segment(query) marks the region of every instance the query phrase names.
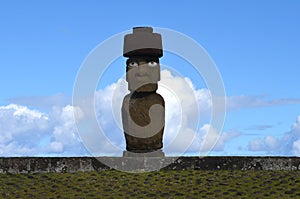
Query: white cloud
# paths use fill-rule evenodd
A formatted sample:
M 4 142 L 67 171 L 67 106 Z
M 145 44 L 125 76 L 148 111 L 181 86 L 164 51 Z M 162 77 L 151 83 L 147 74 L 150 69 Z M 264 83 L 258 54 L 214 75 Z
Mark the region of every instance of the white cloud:
M 219 132 L 214 129 L 213 127 L 208 124 L 206 124 L 200 129 L 200 133 L 202 136 L 202 145 L 201 147 L 202 151 L 209 151 L 213 148 L 216 147 L 216 144 L 220 137 L 220 136 Z M 218 146 L 217 149 L 218 151 Z
M 299 139 L 293 142 L 293 152 L 296 156 L 300 156 L 300 139 Z
M 200 135 L 202 135 L 201 150 L 201 152 L 214 151 L 223 151 L 226 143 L 239 136 L 241 134 L 235 131 L 223 132 L 224 133 L 219 132 L 210 125 L 209 124 L 205 124 L 200 130 Z
M 47 113 L 31 109 L 26 106 L 12 104 L 0 107 L 0 156 L 35 156 L 39 155 L 72 156 L 88 155 L 85 149 L 85 144 L 81 143 L 81 138 L 78 134 L 74 119 L 74 110 L 82 116 L 80 108 L 69 105 L 59 106 L 53 106 Z M 181 77 L 175 76 L 165 69 L 161 73 L 161 79 L 158 92 L 164 97 L 166 105 L 166 124 L 164 134 L 164 149 L 169 153 L 183 152 L 186 150 L 191 153 L 200 151 L 201 147 L 205 150 L 212 149 L 218 151 L 223 150 L 226 142 L 239 135 L 230 132 L 221 134 L 210 125 L 206 123 L 210 118 L 210 113 L 212 105 L 211 100 L 211 93 L 206 89 L 195 89 L 190 79 Z M 109 149 L 113 145 L 121 151 L 125 149 L 125 141 L 122 128 L 121 115 L 121 106 L 123 98 L 128 92 L 127 88 L 127 84 L 124 78 L 115 83 L 108 86 L 103 89 L 99 90 L 95 93 L 95 105 L 96 115 L 99 124 L 105 133 L 106 138 L 100 136 L 99 139 L 93 139 L 93 134 L 85 134 L 88 136 L 87 140 L 92 140 L 92 147 L 99 149 L 104 153 L 108 154 L 116 152 L 115 148 Z M 197 126 L 199 121 L 202 128 L 197 132 Z
M 296 135 L 294 136 L 300 137 L 300 114 L 297 118 L 296 122 L 293 124 L 292 129 L 292 133 Z
M 283 141 L 274 137 L 270 135 L 267 136 L 263 138 L 259 138 L 249 141 L 248 148 L 251 151 L 263 151 L 267 154 L 275 154 L 274 152 L 276 151 L 276 154 L 280 154 L 279 153 L 281 149 L 282 151 L 282 147 L 280 146 L 280 142 L 284 142 Z
M 119 79 L 117 82 L 110 85 L 101 90 L 98 90 L 95 94 L 95 107 L 97 119 L 99 124 L 108 140 L 118 147 L 123 149 L 125 148 L 124 137 L 122 131 L 121 109 L 122 103 L 124 96 L 128 93 L 127 88 L 127 82 L 123 79 Z M 102 142 L 101 143 L 103 147 L 102 151 L 108 152 L 110 151 L 114 152 L 116 148 L 112 149 L 109 149 L 110 144 Z
M 211 115 L 212 104 L 210 91 L 207 89 L 195 89 L 189 78 L 174 76 L 169 70 L 162 70 L 160 79 L 158 92 L 164 97 L 166 104 L 166 124 L 164 138 L 164 149 L 169 153 L 185 150 L 189 145 L 187 152 L 207 151 L 211 150 L 216 151 L 220 151 L 224 150 L 226 143 L 241 135 L 237 131 L 225 132 L 221 134 L 216 130 L 211 125 L 207 123 Z M 121 115 L 120 111 L 123 98 L 127 92 L 127 84 L 124 79 L 120 79 L 117 83 L 110 85 L 103 89 L 96 92 L 96 107 L 99 123 L 106 133 L 106 136 L 113 144 L 121 148 L 125 148 L 125 142 L 122 130 Z M 228 111 L 247 108 L 253 108 L 267 106 L 273 106 L 300 103 L 300 99 L 288 99 L 266 100 L 264 96 L 234 96 L 226 98 Z M 276 138 L 269 135 L 264 138 L 258 139 L 249 142 L 248 149 L 254 151 L 263 151 L 261 150 L 271 151 L 276 150 L 280 145 L 280 141 Z M 200 115 L 200 129 L 197 133 L 194 128 L 195 123 L 191 120 Z M 257 126 L 252 128 L 263 129 L 270 128 L 273 126 L 267 125 L 262 126 Z M 285 147 L 290 149 L 294 146 L 291 144 Z M 183 132 L 177 132 L 181 126 Z M 286 135 L 285 140 L 290 139 Z M 296 143 L 294 148 L 296 149 L 298 145 Z
M 78 155 L 79 152 L 83 154 L 86 153 L 76 134 L 76 128 L 74 124 L 73 113 L 73 107 L 69 105 L 64 107 L 59 108 L 57 107 L 53 108 L 51 112 L 47 114 L 36 110 L 32 110 L 24 106 L 12 104 L 0 107 L 0 156 L 36 156 L 48 154 L 58 153 L 62 155 L 66 155 L 71 154 Z
M 46 113 L 17 104 L 12 104 L 0 107 L 0 155 L 8 156 L 13 155 L 66 154 L 75 155 L 86 154 L 84 147 L 80 141 L 74 121 L 73 114 L 73 110 L 80 111 L 69 105 L 66 104 L 67 98 L 58 94 L 47 99 L 37 98 L 31 102 L 33 98 L 19 98 L 14 100 L 24 104 L 31 106 L 38 104 L 38 107 L 51 106 L 53 107 Z M 220 151 L 224 150 L 226 143 L 238 136 L 238 132 L 225 132 L 221 134 L 207 123 L 210 117 L 212 107 L 211 94 L 208 89 L 195 89 L 189 78 L 174 76 L 169 70 L 162 70 L 160 79 L 158 92 L 164 97 L 166 104 L 166 124 L 164 138 L 164 145 L 167 152 L 183 151 L 188 147 L 187 152 L 207 151 L 211 149 L 215 151 Z M 98 122 L 105 132 L 109 142 L 121 149 L 125 149 L 125 142 L 122 130 L 121 114 L 120 111 L 123 98 L 128 92 L 127 87 L 127 83 L 123 78 L 114 83 L 96 92 L 95 97 L 95 105 Z M 300 115 L 292 130 L 280 139 L 270 136 L 250 141 L 248 147 L 252 151 L 284 151 L 285 154 L 290 154 L 299 155 L 300 141 Z M 265 100 L 264 96 L 234 96 L 227 98 L 228 109 L 231 110 L 288 104 L 300 102 L 300 100 L 294 99 Z M 95 144 L 101 143 L 104 151 L 109 152 L 107 140 L 98 140 Z M 197 133 L 195 130 L 195 126 L 197 122 L 200 122 L 201 127 Z M 37 103 L 37 101 L 46 101 L 46 104 Z M 269 128 L 272 126 L 260 126 L 259 128 Z M 200 115 L 199 121 L 194 120 Z M 181 127 L 182 132 L 177 131 Z
M 292 125 L 292 129 L 288 132 L 284 134 L 281 138 L 277 138 L 271 135 L 269 135 L 264 138 L 259 138 L 249 141 L 248 145 L 248 149 L 251 151 L 260 151 L 270 155 L 270 154 L 283 155 L 296 156 L 300 156 L 300 116 L 298 116 L 297 121 Z
M 289 133 L 292 134 L 291 139 L 293 150 L 293 155 L 300 156 L 300 116 L 298 116 L 297 121 L 293 124 L 292 131 Z
M 64 147 L 63 143 L 55 141 L 53 142 L 51 142 L 48 146 L 46 150 L 47 152 L 56 153 L 62 153 L 64 151 Z
M 262 151 L 264 148 L 264 144 L 262 139 L 258 138 L 257 139 L 251 140 L 248 144 L 248 149 L 251 151 Z
M 50 144 L 50 148 L 52 148 L 56 150 L 52 152 L 57 152 L 57 148 L 60 148 L 61 152 L 63 148 L 70 153 L 77 153 L 79 148 L 83 147 L 81 146 L 80 140 L 78 136 L 74 118 L 74 112 L 75 108 L 70 105 L 68 105 L 62 108 L 55 108 L 56 116 L 57 114 L 56 119 L 57 121 L 52 132 L 51 138 L 52 142 Z
M 198 132 L 196 130 L 199 121 L 201 125 L 205 125 L 204 121 L 209 120 L 210 116 L 210 110 L 212 105 L 211 100 L 211 95 L 208 89 L 195 89 L 190 80 L 191 79 L 174 76 L 169 70 L 163 70 L 161 73 L 161 80 L 159 83 L 159 88 L 157 92 L 163 96 L 166 106 L 166 124 L 164 134 L 164 150 L 166 154 L 181 154 L 186 151 L 189 152 L 200 152 L 201 146 L 201 142 L 200 138 L 208 132 L 203 129 Z M 121 105 L 124 97 L 128 92 L 127 87 L 127 83 L 124 79 L 120 79 L 117 83 L 109 85 L 103 89 L 96 92 L 95 100 L 98 122 L 105 133 L 105 135 L 115 146 L 125 149 L 125 141 L 122 128 L 121 115 Z M 221 142 L 218 142 L 217 150 L 221 150 L 228 139 L 224 137 Z M 219 135 L 216 135 L 213 139 L 214 143 L 218 140 Z M 208 133 L 207 139 L 211 139 L 212 135 Z M 103 146 L 108 146 L 103 143 Z M 116 150 L 112 148 L 111 151 Z M 216 133 L 218 132 L 214 129 Z
M 277 149 L 278 145 L 278 143 L 277 139 L 272 136 L 266 136 L 265 139 L 265 144 L 268 149 L 268 150 L 272 150 Z
M 0 107 L 0 144 L 8 144 L 17 140 L 22 140 L 23 143 L 30 145 L 35 142 L 38 137 L 42 136 L 44 131 L 49 128 L 48 123 L 49 119 L 47 115 L 35 110 L 31 110 L 26 107 L 13 104 L 8 105 Z M 30 130 L 35 129 L 35 132 Z

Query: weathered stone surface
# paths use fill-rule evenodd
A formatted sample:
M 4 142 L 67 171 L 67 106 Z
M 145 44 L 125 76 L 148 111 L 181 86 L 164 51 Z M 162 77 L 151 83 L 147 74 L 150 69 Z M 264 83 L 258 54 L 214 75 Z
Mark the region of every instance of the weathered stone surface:
M 124 99 L 122 107 L 122 119 L 123 125 L 126 141 L 126 150 L 134 152 L 149 152 L 157 150 L 163 148 L 163 134 L 165 123 L 165 112 L 164 108 L 165 106 L 163 98 L 158 94 L 153 92 L 133 93 L 127 95 Z M 150 110 L 153 105 L 159 105 L 158 109 L 150 111 Z
M 31 157 L 9 158 L 0 158 L 0 173 L 9 173 L 13 174 L 20 173 L 34 173 L 63 172 L 70 172 L 103 171 L 113 169 L 125 170 L 129 171 L 129 168 L 136 169 L 140 171 L 148 171 L 147 168 L 153 168 L 152 163 L 164 165 L 165 162 L 174 162 L 163 169 L 164 170 L 191 170 L 195 169 L 204 170 L 255 170 L 259 169 L 266 170 L 286 170 L 284 171 L 300 170 L 300 157 L 198 157 L 141 157 L 137 159 L 136 157 L 67 157 L 57 158 L 45 157 L 35 158 Z M 107 162 L 108 161 L 115 162 L 115 168 L 110 168 L 99 161 Z M 260 167 L 253 166 L 260 162 Z M 134 165 L 139 161 L 141 165 Z M 200 179 L 198 183 L 203 183 Z
M 128 83 L 128 90 L 132 92 L 154 92 L 158 89 L 158 85 L 157 84 L 160 79 L 160 66 L 158 57 L 140 56 L 130 57 L 126 62 L 126 80 Z
M 164 146 L 162 141 L 165 122 L 165 103 L 163 98 L 156 91 L 158 87 L 157 84 L 160 79 L 160 71 L 159 58 L 163 55 L 161 35 L 153 32 L 152 27 L 135 27 L 132 34 L 129 34 L 124 37 L 124 44 L 123 55 L 129 58 L 126 62 L 126 79 L 130 93 L 124 98 L 122 106 L 122 120 L 126 143 L 126 150 L 138 153 L 146 153 L 155 151 L 160 149 Z
M 25 157 L 21 157 L 19 158 L 0 158 L 0 173 L 34 173 L 57 172 L 67 172 L 88 171 L 92 171 L 94 170 L 91 163 L 91 158 L 45 158 Z
M 153 33 L 153 28 L 151 27 L 134 27 L 133 29 L 133 33 L 131 34 L 125 35 L 124 39 L 123 54 L 124 57 L 131 57 L 137 55 L 135 54 L 144 55 L 150 55 L 158 57 L 162 57 L 163 55 L 162 42 L 161 35 L 156 33 Z

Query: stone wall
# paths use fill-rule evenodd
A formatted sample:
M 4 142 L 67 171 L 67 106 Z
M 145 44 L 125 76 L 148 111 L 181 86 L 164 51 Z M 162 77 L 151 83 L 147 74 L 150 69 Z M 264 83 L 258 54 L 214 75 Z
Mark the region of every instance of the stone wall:
M 226 170 L 285 170 L 289 171 L 294 170 L 300 170 L 300 157 L 230 157 L 226 156 L 220 157 L 214 157 L 208 156 L 206 157 L 167 157 L 159 159 L 158 164 L 167 161 L 173 160 L 173 163 L 162 169 L 165 170 L 188 170 L 192 169 L 211 170 L 225 169 Z M 12 158 L 0 158 L 0 173 L 9 173 L 13 174 L 20 173 L 36 173 L 59 172 L 71 172 L 102 171 L 112 169 L 100 162 L 96 158 L 90 157 L 18 157 Z M 130 158 L 122 157 L 101 157 L 105 159 L 109 158 L 111 161 L 115 161 L 117 165 L 121 165 L 123 166 L 130 165 Z M 123 170 L 116 165 L 115 169 Z M 143 159 L 144 166 L 147 159 Z

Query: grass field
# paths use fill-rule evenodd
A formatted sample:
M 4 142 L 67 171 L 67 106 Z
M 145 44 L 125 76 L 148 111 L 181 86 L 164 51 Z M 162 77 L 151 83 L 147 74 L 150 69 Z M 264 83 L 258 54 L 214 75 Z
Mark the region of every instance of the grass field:
M 233 171 L 226 170 L 210 171 L 195 170 L 179 171 L 159 171 L 147 173 L 128 173 L 112 170 L 101 172 L 87 172 L 65 173 L 12 174 L 0 174 L 0 197 L 3 198 L 300 198 L 300 171 L 241 171 L 237 170 Z

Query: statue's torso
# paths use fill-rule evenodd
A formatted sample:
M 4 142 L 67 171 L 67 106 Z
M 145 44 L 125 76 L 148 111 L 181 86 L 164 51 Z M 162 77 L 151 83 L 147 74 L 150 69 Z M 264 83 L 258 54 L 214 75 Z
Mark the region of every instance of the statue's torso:
M 164 120 L 165 116 L 165 103 L 161 95 L 160 95 L 155 92 L 146 92 L 144 93 L 131 93 L 126 96 L 123 101 L 122 110 L 122 120 L 125 133 L 126 142 L 128 151 L 153 151 L 162 148 L 162 139 L 165 122 Z

